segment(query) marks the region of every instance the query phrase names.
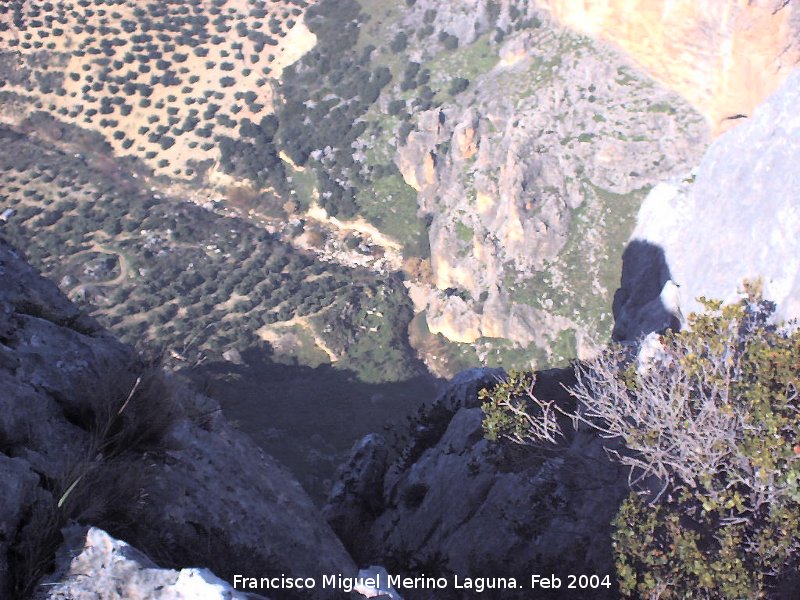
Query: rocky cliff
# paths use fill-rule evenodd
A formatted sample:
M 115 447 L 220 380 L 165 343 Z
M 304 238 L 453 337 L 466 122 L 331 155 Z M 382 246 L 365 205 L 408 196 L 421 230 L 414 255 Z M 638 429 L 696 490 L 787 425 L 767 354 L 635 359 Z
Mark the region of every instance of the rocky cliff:
M 615 258 L 621 253 L 642 198 L 655 182 L 674 179 L 698 162 L 707 140 L 706 131 L 683 101 L 664 90 L 672 90 L 703 115 L 715 135 L 747 120 L 756 105 L 777 88 L 800 58 L 800 13 L 795 3 L 775 0 L 715 2 L 562 2 L 551 0 L 525 3 L 466 1 L 441 6 L 418 0 L 401 21 L 404 28 L 432 28 L 435 35 L 456 37 L 460 45 L 451 59 L 427 57 L 429 43 L 422 41 L 408 56 L 431 68 L 433 82 L 444 67 L 458 72 L 460 61 L 483 60 L 481 69 L 472 69 L 466 91 L 443 99 L 441 106 L 413 118 L 414 127 L 394 158 L 407 183 L 416 190 L 420 211 L 430 218 L 431 284 L 412 288 L 414 300 L 431 333 L 476 349 L 479 361 L 498 361 L 492 340 L 509 340 L 535 364 L 583 353 L 586 337 L 606 334 L 612 319 L 607 311 L 620 267 Z
M 478 345 L 488 339 L 505 339 L 526 350 L 529 361 L 563 359 L 581 352 L 584 338 L 610 332 L 611 316 L 608 307 L 618 281 L 619 257 L 633 225 L 633 218 L 646 191 L 657 182 L 683 172 L 698 159 L 707 139 L 703 121 L 680 97 L 662 88 L 631 66 L 624 56 L 584 36 L 568 32 L 531 9 L 525 27 L 509 28 L 502 42 L 488 45 L 486 70 L 473 78 L 469 88 L 440 107 L 418 114 L 405 144 L 398 148 L 395 161 L 407 183 L 416 189 L 420 211 L 428 216 L 433 283 L 426 294 L 416 294 L 418 311 L 424 310 L 429 330 L 453 341 Z M 464 32 L 450 11 L 439 11 L 433 24 L 454 37 Z M 480 38 L 469 47 L 454 52 L 467 55 L 482 43 Z M 509 6 L 503 3 L 496 23 L 504 23 Z M 417 2 L 413 10 L 425 12 L 429 3 Z M 477 16 L 471 33 L 481 33 Z
M 379 557 L 391 570 L 478 576 L 566 570 L 612 574 L 608 524 L 627 489 L 625 471 L 610 463 L 602 448 L 610 443 L 582 430 L 556 448 L 531 450 L 487 443 L 482 434 L 478 389 L 491 386 L 501 371 L 477 369 L 459 374 L 438 400 L 413 423 L 412 433 L 399 458 L 391 461 L 384 441 L 372 435 L 355 446 L 325 511 L 330 523 L 356 556 Z M 615 338 L 631 341 L 650 331 L 676 325 L 692 310 L 699 308 L 698 295 L 736 301 L 750 291 L 777 303 L 779 317 L 800 318 L 800 261 L 798 207 L 800 183 L 794 166 L 800 157 L 800 121 L 794 109 L 800 101 L 800 70 L 792 73 L 778 91 L 757 108 L 751 118 L 715 140 L 692 173 L 655 187 L 640 209 L 635 231 L 624 253 L 621 283 L 614 300 Z M 534 395 L 569 406 L 573 373 L 569 369 L 538 372 Z M 428 598 L 431 592 L 417 591 L 408 597 Z
M 40 277 L 13 248 L 0 239 L 0 406 L 0 597 L 25 597 L 38 579 L 53 567 L 53 553 L 63 538 L 59 529 L 70 521 L 101 526 L 132 543 L 168 567 L 211 566 L 220 576 L 234 573 L 281 574 L 355 573 L 355 565 L 294 478 L 281 466 L 226 423 L 215 403 L 146 364 L 128 347 L 119 343 L 66 299 L 52 283 Z
M 393 573 L 470 577 L 517 577 L 528 588 L 521 593 L 521 598 L 530 598 L 530 573 L 594 573 L 614 580 L 609 524 L 627 490 L 627 471 L 609 461 L 602 447 L 609 442 L 583 430 L 556 447 L 534 449 L 491 443 L 483 438 L 478 390 L 494 385 L 503 372 L 490 369 L 473 369 L 459 374 L 417 423 L 398 460 L 388 461 L 383 441 L 373 435 L 356 445 L 324 512 L 354 555 L 381 561 Z M 572 369 L 537 372 L 536 394 L 567 407 L 572 401 L 564 387 L 575 382 Z M 464 591 L 450 590 L 402 590 L 405 598 L 463 598 Z M 612 582 L 609 588 L 602 588 L 581 597 L 616 598 Z M 516 598 L 510 589 L 491 597 Z
M 796 168 L 800 155 L 800 119 L 796 110 L 800 97 L 800 70 L 795 70 L 777 92 L 756 108 L 753 117 L 715 141 L 690 176 L 655 187 L 643 204 L 626 256 L 622 284 L 615 300 L 615 337 L 628 340 L 648 331 L 654 313 L 661 310 L 659 295 L 666 280 L 672 278 L 678 285 L 678 304 L 684 316 L 701 307 L 696 298 L 702 296 L 730 301 L 739 300 L 746 292 L 744 283 L 749 280 L 767 299 L 777 303 L 777 316 L 787 319 L 800 317 L 800 216 L 797 209 L 800 198 L 800 177 Z
M 580 2 L 557 0 L 536 0 L 537 4 L 547 10 L 561 23 L 580 32 L 607 40 L 624 50 L 656 80 L 679 93 L 705 115 L 718 133 L 730 127 L 739 116 L 751 114 L 754 107 L 776 89 L 800 59 L 800 6 L 792 0 L 657 0 L 591 0 Z

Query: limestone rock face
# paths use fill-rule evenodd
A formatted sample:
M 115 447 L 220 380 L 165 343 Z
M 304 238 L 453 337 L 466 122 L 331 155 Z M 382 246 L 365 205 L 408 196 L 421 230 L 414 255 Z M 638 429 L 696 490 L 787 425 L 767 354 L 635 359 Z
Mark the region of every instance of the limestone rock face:
M 627 492 L 626 471 L 607 461 L 600 439 L 587 432 L 579 432 L 554 453 L 538 452 L 514 446 L 490 443 L 483 438 L 477 390 L 493 384 L 501 371 L 474 369 L 460 374 L 433 405 L 429 420 L 423 420 L 402 455 L 385 472 L 382 509 L 372 521 L 363 521 L 361 538 L 351 538 L 351 551 L 385 565 L 391 574 L 409 570 L 428 574 L 451 573 L 461 576 L 519 576 L 526 586 L 532 572 L 613 572 L 609 525 L 618 505 Z M 570 400 L 562 386 L 574 382 L 572 369 L 538 372 L 535 394 L 569 404 Z M 403 591 L 405 598 L 449 598 L 447 590 Z M 337 506 L 340 515 L 349 508 L 346 502 Z M 614 597 L 613 590 L 603 590 L 609 594 L 597 597 Z M 350 498 L 351 505 L 358 511 L 359 505 Z M 515 597 L 504 592 L 501 597 Z
M 97 432 L 87 415 L 103 410 L 94 387 L 103 390 L 139 360 L 132 349 L 119 343 L 67 300 L 52 283 L 41 278 L 14 249 L 0 239 L 0 477 L 0 597 L 10 597 L 9 585 L 18 587 L 20 544 L 34 548 L 50 543 L 32 515 L 72 518 L 86 525 L 96 525 L 92 519 L 110 519 L 108 507 L 113 507 L 113 526 L 125 533 L 125 539 L 166 565 L 212 567 L 217 574 L 253 572 L 265 576 L 293 573 L 311 577 L 323 573 L 356 574 L 355 565 L 300 485 L 280 464 L 227 424 L 215 402 L 185 387 L 179 380 L 166 376 L 164 390 L 173 396 L 176 404 L 168 433 L 154 449 L 130 451 L 114 463 L 96 450 Z M 67 509 L 78 496 L 90 500 L 83 506 Z M 314 597 L 335 597 L 335 591 L 318 589 Z M 142 473 L 128 488 L 130 473 Z M 63 510 L 56 506 L 58 500 L 68 500 Z
M 684 315 L 702 308 L 696 299 L 700 296 L 734 302 L 743 296 L 743 282 L 760 280 L 764 298 L 777 302 L 777 316 L 787 319 L 800 317 L 800 211 L 800 175 L 796 167 L 800 158 L 800 118 L 796 109 L 800 100 L 800 70 L 795 70 L 778 91 L 755 110 L 753 117 L 720 137 L 711 145 L 693 175 L 681 181 L 657 186 L 646 199 L 640 211 L 630 247 L 649 250 L 631 252 L 631 266 L 649 252 L 652 258 L 650 267 L 623 270 L 622 288 L 618 294 L 616 329 L 622 338 L 634 337 L 623 333 L 648 333 L 640 322 L 653 315 L 630 309 L 656 299 L 665 280 L 669 277 L 679 284 L 679 304 Z
M 737 115 L 750 115 L 754 107 L 776 89 L 800 59 L 800 7 L 795 2 L 783 0 L 623 0 L 591 0 L 577 3 L 569 0 L 537 0 L 537 4 L 547 10 L 561 23 L 578 31 L 610 41 L 626 51 L 658 81 L 681 94 L 708 118 L 717 132 L 724 131 L 737 121 L 729 120 Z
M 394 159 L 406 182 L 417 190 L 420 210 L 431 219 L 429 233 L 434 287 L 424 308 L 429 329 L 454 341 L 470 343 L 483 338 L 502 338 L 549 351 L 556 337 L 568 333 L 573 343 L 583 335 L 609 333 L 611 294 L 618 284 L 619 258 L 633 226 L 633 217 L 650 185 L 686 171 L 700 156 L 707 134 L 703 120 L 678 96 L 660 88 L 627 64 L 626 57 L 546 21 L 542 26 L 509 35 L 501 45 L 489 46 L 498 58 L 491 69 L 475 78 L 471 87 L 444 106 L 415 116 L 415 127 Z M 418 12 L 428 4 L 418 0 L 414 8 Z
M 67 541 L 62 551 L 62 569 L 47 588 L 48 592 L 40 596 L 41 600 L 130 600 L 188 600 L 198 598 L 206 600 L 255 600 L 262 597 L 239 592 L 206 569 L 188 568 L 179 571 L 159 568 L 146 556 L 133 547 L 97 528 L 74 528 L 67 532 Z

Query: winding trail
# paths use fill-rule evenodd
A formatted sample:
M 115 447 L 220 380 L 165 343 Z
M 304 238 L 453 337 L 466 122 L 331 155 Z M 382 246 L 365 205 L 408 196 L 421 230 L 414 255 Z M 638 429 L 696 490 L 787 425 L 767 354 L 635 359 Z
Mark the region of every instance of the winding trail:
M 116 256 L 120 267 L 120 273 L 114 278 L 106 281 L 88 282 L 83 282 L 76 284 L 73 288 L 68 291 L 67 296 L 70 297 L 75 293 L 89 286 L 107 287 L 119 285 L 125 281 L 129 277 L 130 267 L 128 261 L 121 253 L 100 244 L 93 242 L 92 247 L 74 254 L 71 258 L 73 259 L 92 252 Z

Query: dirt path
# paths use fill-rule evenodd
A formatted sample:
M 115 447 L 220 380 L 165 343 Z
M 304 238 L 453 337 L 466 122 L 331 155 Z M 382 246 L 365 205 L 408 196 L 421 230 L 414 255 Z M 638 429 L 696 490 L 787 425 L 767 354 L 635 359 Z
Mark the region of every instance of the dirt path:
M 386 249 L 391 249 L 399 252 L 402 248 L 401 244 L 394 240 L 388 237 L 362 217 L 352 220 L 346 221 L 342 221 L 334 217 L 329 216 L 325 210 L 315 203 L 310 206 L 304 216 L 326 224 L 330 227 L 345 231 L 355 231 L 370 236 L 374 242 Z
M 127 259 L 120 253 L 105 246 L 93 242 L 91 248 L 82 251 L 75 254 L 70 258 L 75 258 L 91 252 L 117 256 L 120 268 L 120 273 L 114 279 L 89 283 L 83 282 L 76 285 L 66 293 L 68 297 L 89 285 L 101 287 L 108 287 L 122 284 L 128 277 L 130 269 Z
M 316 346 L 328 355 L 331 362 L 336 362 L 339 357 L 326 343 L 318 334 L 309 321 L 310 316 L 294 316 L 292 319 L 275 324 L 265 326 L 259 329 L 257 333 L 261 339 L 271 343 L 278 340 L 280 335 L 279 329 L 288 329 L 294 326 L 298 326 L 305 330 L 312 338 Z M 322 314 L 324 310 L 318 312 L 311 316 Z

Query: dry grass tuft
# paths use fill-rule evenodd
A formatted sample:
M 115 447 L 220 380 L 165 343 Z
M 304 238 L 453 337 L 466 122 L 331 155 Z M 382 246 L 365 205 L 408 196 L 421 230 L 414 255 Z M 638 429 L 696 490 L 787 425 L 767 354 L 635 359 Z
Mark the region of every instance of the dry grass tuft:
M 82 454 L 69 461 L 62 474 L 55 480 L 42 479 L 43 486 L 28 512 L 8 553 L 11 576 L 9 594 L 14 599 L 29 598 L 41 578 L 53 570 L 55 552 L 63 540 L 61 529 L 71 522 L 101 527 L 122 538 L 134 528 L 138 520 L 137 516 L 146 501 L 145 489 L 149 476 L 148 453 L 161 449 L 166 434 L 181 413 L 171 386 L 158 365 L 137 363 L 85 381 L 73 399 L 62 401 L 66 416 L 75 424 L 89 432 L 89 439 Z

